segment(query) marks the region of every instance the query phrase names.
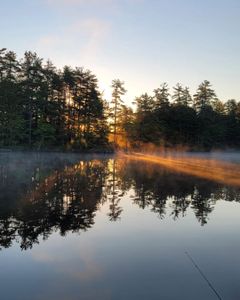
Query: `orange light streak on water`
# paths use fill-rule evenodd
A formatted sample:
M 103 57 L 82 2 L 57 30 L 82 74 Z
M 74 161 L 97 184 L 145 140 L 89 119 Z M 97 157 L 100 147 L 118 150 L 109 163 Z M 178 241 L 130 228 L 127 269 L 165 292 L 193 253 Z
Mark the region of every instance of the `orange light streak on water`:
M 181 173 L 198 177 L 229 185 L 234 186 L 240 186 L 240 165 L 227 162 L 223 162 L 218 160 L 212 159 L 186 157 L 162 156 L 157 156 L 138 153 L 134 153 L 132 154 L 125 154 L 124 156 L 132 160 L 143 161 L 160 165 L 167 168 Z

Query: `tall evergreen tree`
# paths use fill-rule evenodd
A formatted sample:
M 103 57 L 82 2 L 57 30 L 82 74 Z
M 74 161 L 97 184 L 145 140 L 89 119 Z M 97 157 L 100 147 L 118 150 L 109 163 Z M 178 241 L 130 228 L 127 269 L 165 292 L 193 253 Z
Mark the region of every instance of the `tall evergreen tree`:
M 20 94 L 20 88 L 18 79 L 20 68 L 15 53 L 11 51 L 6 51 L 6 49 L 2 49 L 0 52 L 0 134 L 1 138 L 0 143 L 5 146 L 14 145 L 22 141 L 24 134 L 24 122 L 22 118 L 23 103 Z
M 119 126 L 119 118 L 122 112 L 122 105 L 123 103 L 122 96 L 126 94 L 127 91 L 126 90 L 124 86 L 124 82 L 119 80 L 120 79 L 116 79 L 112 81 L 112 85 L 111 86 L 113 90 L 112 93 L 111 108 L 111 112 L 110 116 L 112 120 L 112 124 L 111 124 L 113 136 L 114 145 L 116 146 L 117 144 L 117 138 Z
M 194 105 L 197 111 L 199 111 L 202 109 L 203 109 L 208 106 L 211 106 L 213 101 L 214 100 L 216 99 L 216 95 L 215 91 L 211 88 L 211 85 L 209 81 L 206 80 L 200 84 L 195 95 L 194 96 Z
M 24 112 L 27 125 L 27 129 L 26 130 L 28 138 L 28 144 L 30 148 L 35 141 L 34 137 L 35 131 L 38 127 L 38 122 L 41 120 L 42 114 L 45 108 L 47 95 L 46 84 L 45 86 L 44 77 L 42 63 L 42 59 L 38 57 L 36 53 L 35 53 L 29 51 L 25 53 L 24 58 L 21 62 L 21 86 L 22 96 L 25 99 L 24 104 Z
M 106 121 L 104 104 L 98 88 L 97 78 L 90 71 L 79 68 L 64 67 L 63 71 L 59 70 L 48 60 L 44 65 L 42 59 L 37 56 L 37 54 L 29 51 L 25 53 L 24 58 L 19 62 L 14 53 L 1 48 L 0 53 L 0 144 L 4 146 L 20 145 L 40 149 L 47 147 L 56 147 L 82 149 L 87 149 L 100 146 L 106 148 L 108 131 Z
M 167 83 L 164 83 L 160 85 L 160 87 L 154 90 L 155 103 L 155 107 L 156 109 L 168 107 L 169 105 L 169 95 L 170 97 L 168 85 Z
M 190 106 L 192 103 L 192 98 L 189 91 L 189 88 L 187 87 L 184 88 L 181 84 L 178 83 L 174 88 L 173 86 L 173 94 L 172 98 L 175 104 L 177 105 Z

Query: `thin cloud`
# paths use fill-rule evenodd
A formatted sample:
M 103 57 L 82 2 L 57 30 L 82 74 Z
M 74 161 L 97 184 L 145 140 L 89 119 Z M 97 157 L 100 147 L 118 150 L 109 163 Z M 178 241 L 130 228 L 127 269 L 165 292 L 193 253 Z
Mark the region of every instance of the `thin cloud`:
M 135 3 L 137 4 L 145 2 L 147 0 L 45 0 L 48 4 L 60 6 L 62 5 L 66 6 L 73 5 L 96 5 L 100 6 L 107 5 L 120 4 L 125 2 L 126 4 L 131 3 Z
M 50 4 L 65 5 L 74 5 L 91 4 L 98 4 L 100 5 L 109 3 L 114 2 L 116 1 L 114 0 L 46 0 L 46 2 Z
M 67 53 L 74 54 L 75 59 L 79 57 L 82 63 L 86 64 L 91 61 L 92 62 L 101 52 L 109 33 L 111 29 L 110 23 L 100 19 L 94 18 L 89 18 L 81 21 L 77 21 L 73 23 L 61 32 L 57 34 L 52 35 L 42 36 L 37 42 L 36 48 L 43 52 L 47 52 L 48 56 L 51 55 L 56 56 L 54 55 L 60 48 L 62 53 Z
M 81 34 L 80 35 L 84 34 L 87 39 L 87 40 L 83 47 L 82 48 L 82 53 L 84 54 L 85 58 L 86 59 L 90 57 L 92 58 L 96 56 L 101 49 L 102 45 L 103 47 L 104 42 L 107 37 L 110 30 L 110 25 L 106 21 L 95 19 L 88 19 L 81 22 L 76 22 L 73 26 L 71 32 L 75 35 Z

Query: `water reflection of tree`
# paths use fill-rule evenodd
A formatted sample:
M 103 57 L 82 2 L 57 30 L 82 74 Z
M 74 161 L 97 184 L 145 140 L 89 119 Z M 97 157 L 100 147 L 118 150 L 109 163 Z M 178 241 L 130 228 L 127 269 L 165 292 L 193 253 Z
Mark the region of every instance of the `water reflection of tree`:
M 107 183 L 106 185 L 109 204 L 109 211 L 108 215 L 110 221 L 115 221 L 120 220 L 120 217 L 123 210 L 120 206 L 120 202 L 124 194 L 124 190 L 121 187 L 122 180 L 119 176 L 119 169 L 120 165 L 118 160 L 117 162 L 116 159 L 113 159 L 109 161 L 108 168 L 108 174 Z
M 134 198 L 126 198 L 126 201 L 131 201 L 142 209 L 149 209 L 162 219 L 168 215 L 175 220 L 181 217 L 185 217 L 188 212 L 192 211 L 201 225 L 205 225 L 218 200 L 235 201 L 240 202 L 240 194 L 238 189 L 225 186 L 197 178 L 174 173 L 153 164 L 142 163 L 120 159 L 89 159 L 79 161 L 79 156 L 72 159 L 54 156 L 54 161 L 50 154 L 46 157 L 33 157 L 29 159 L 19 156 L 14 159 L 0 158 L 0 245 L 5 248 L 10 247 L 14 241 L 19 242 L 22 249 L 31 248 L 35 243 L 39 243 L 40 238 L 47 239 L 53 232 L 58 231 L 61 235 L 65 235 L 69 232 L 80 232 L 85 231 L 93 226 L 97 210 L 106 202 L 109 206 L 108 216 L 110 221 L 120 220 L 123 209 L 121 201 L 128 191 L 134 194 Z
M 31 248 L 33 244 L 38 243 L 40 235 L 44 239 L 48 238 L 50 234 L 57 230 L 63 235 L 70 231 L 75 232 L 85 231 L 94 224 L 94 217 L 99 205 L 104 202 L 103 187 L 105 181 L 107 166 L 106 160 L 86 160 L 69 167 L 56 169 L 51 175 L 41 180 L 39 174 L 36 176 L 32 176 L 36 169 L 38 173 L 44 171 L 41 167 L 33 168 L 25 180 L 25 182 L 20 184 L 20 188 L 15 190 L 15 196 L 18 200 L 17 202 L 13 201 L 10 206 L 0 213 L 0 243 L 2 247 L 9 247 L 14 240 L 19 241 L 22 249 Z M 20 181 L 16 180 L 14 172 L 8 172 L 8 184 L 0 187 L 4 190 L 10 190 L 10 183 L 13 182 L 18 186 Z M 7 200 L 0 196 L 0 201 L 3 207 Z M 8 198 L 12 199 L 14 195 L 9 193 Z
M 131 177 L 131 183 L 135 192 L 134 203 L 138 205 L 141 209 L 149 208 L 154 212 L 162 219 L 166 216 L 168 209 L 170 209 L 170 214 L 173 218 L 175 220 L 181 217 L 185 217 L 189 208 L 191 208 L 201 225 L 205 225 L 207 223 L 210 214 L 213 210 L 217 200 L 236 201 L 240 202 L 240 194 L 238 189 L 231 187 L 225 187 L 217 183 L 194 177 L 183 175 L 179 173 L 170 172 L 169 170 L 162 168 L 153 164 L 138 162 L 129 160 L 123 170 L 122 179 L 124 180 L 126 174 Z

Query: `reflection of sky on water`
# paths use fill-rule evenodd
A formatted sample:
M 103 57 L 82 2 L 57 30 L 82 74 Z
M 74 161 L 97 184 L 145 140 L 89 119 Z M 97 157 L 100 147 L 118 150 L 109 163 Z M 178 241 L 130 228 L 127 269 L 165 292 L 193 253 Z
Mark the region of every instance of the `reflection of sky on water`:
M 28 203 L 22 202 L 18 204 L 16 199 L 10 199 L 14 193 L 6 193 L 7 198 L 0 197 L 1 202 L 8 201 L 9 206 L 0 212 L 1 233 L 8 219 L 14 220 L 20 230 L 13 240 L 11 247 L 2 249 L 0 253 L 0 280 L 1 294 L 4 299 L 157 299 L 217 299 L 185 255 L 185 251 L 189 252 L 224 299 L 236 299 L 240 298 L 239 279 L 240 273 L 239 206 L 237 189 L 208 181 L 175 174 L 169 171 L 136 163 L 126 163 L 122 160 L 110 161 L 106 160 L 102 163 L 80 163 L 81 167 L 73 172 L 73 167 L 58 169 L 57 179 L 50 189 L 42 183 L 46 166 L 43 164 L 40 170 L 42 181 L 38 182 L 38 192 L 40 186 L 41 194 L 28 192 Z M 20 236 L 30 238 L 34 231 L 22 232 L 23 226 L 38 224 L 35 229 L 38 234 L 38 243 L 34 243 L 26 252 L 19 249 Z M 12 186 L 17 186 L 16 177 L 12 177 L 12 171 L 7 173 Z M 25 178 L 26 182 L 22 189 L 36 188 Z M 24 195 L 20 191 L 14 195 L 19 200 Z M 1 191 L 6 185 L 6 177 L 1 183 Z M 48 177 L 54 174 L 49 172 Z M 47 195 L 43 192 L 47 189 Z

